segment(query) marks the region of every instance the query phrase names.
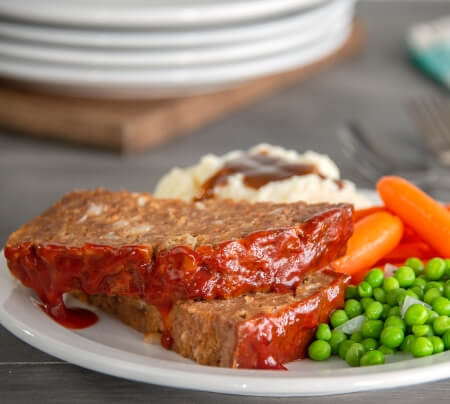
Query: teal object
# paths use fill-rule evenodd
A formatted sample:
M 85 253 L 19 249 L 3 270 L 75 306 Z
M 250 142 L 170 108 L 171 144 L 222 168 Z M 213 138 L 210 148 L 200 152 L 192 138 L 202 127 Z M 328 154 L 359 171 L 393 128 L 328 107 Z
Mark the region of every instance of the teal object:
M 410 57 L 417 67 L 427 75 L 445 87 L 450 91 L 450 17 L 445 17 L 431 22 L 417 25 L 412 27 L 409 32 L 407 38 L 407 46 Z

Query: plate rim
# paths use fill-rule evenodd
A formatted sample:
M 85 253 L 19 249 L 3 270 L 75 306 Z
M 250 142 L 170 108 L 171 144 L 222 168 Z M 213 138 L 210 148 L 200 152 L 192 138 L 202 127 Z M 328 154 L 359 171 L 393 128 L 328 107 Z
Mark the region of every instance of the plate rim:
M 330 0 L 235 0 L 232 8 L 228 2 L 216 2 L 209 4 L 201 1 L 194 4 L 178 4 L 171 6 L 153 3 L 143 6 L 142 1 L 133 8 L 127 7 L 119 7 L 113 8 L 105 2 L 99 5 L 90 4 L 90 13 L 84 13 L 84 7 L 67 2 L 63 5 L 50 1 L 35 3 L 34 7 L 28 0 L 16 0 L 12 3 L 8 0 L 0 0 L 0 13 L 7 18 L 46 23 L 76 25 L 81 26 L 123 27 L 138 26 L 174 26 L 182 24 L 187 26 L 202 25 L 240 21 L 269 16 L 285 11 L 305 9 Z
M 73 46 L 84 46 L 88 48 L 113 48 L 120 47 L 137 48 L 161 46 L 175 48 L 179 46 L 207 46 L 261 39 L 273 35 L 280 35 L 311 24 L 311 20 L 315 21 L 340 12 L 349 11 L 355 4 L 355 0 L 330 0 L 326 2 L 321 2 L 316 8 L 294 14 L 288 14 L 250 24 L 238 24 L 217 28 L 193 27 L 166 33 L 152 30 L 141 32 L 135 30 L 127 32 L 124 37 L 124 29 L 116 32 L 92 28 L 88 30 L 75 27 L 45 26 L 31 26 L 22 22 L 6 21 L 0 21 L 0 34 L 16 40 Z M 23 36 L 24 27 L 27 33 Z
M 201 68 L 195 67 L 185 67 L 175 68 L 169 75 L 167 69 L 155 68 L 150 69 L 140 68 L 117 70 L 73 67 L 61 65 L 56 68 L 52 65 L 43 63 L 25 64 L 14 58 L 4 58 L 0 64 L 0 73 L 12 79 L 52 84 L 63 84 L 68 87 L 88 85 L 94 87 L 137 87 L 148 86 L 154 89 L 163 88 L 181 89 L 186 86 L 191 88 L 201 85 L 212 85 L 237 83 L 261 76 L 291 69 L 314 61 L 326 56 L 343 45 L 349 37 L 354 27 L 350 22 L 347 26 L 339 27 L 340 31 L 326 36 L 326 40 L 322 40 L 309 45 L 245 61 L 240 61 L 232 63 L 223 63 L 216 66 L 210 65 Z M 155 73 L 158 69 L 159 76 Z
M 162 69 L 168 66 L 172 69 L 195 68 L 206 68 L 210 65 L 225 63 L 244 63 L 253 59 L 266 58 L 278 53 L 286 53 L 292 50 L 310 47 L 322 39 L 327 37 L 330 31 L 335 32 L 349 26 L 353 18 L 352 13 L 339 12 L 324 23 L 316 26 L 302 35 L 293 35 L 296 31 L 284 33 L 262 41 L 257 40 L 248 42 L 220 45 L 213 47 L 188 49 L 148 50 L 142 49 L 122 50 L 100 49 L 91 48 L 87 49 L 81 49 L 41 43 L 30 44 L 19 41 L 11 41 L 0 38 L 0 55 L 30 63 L 39 63 L 52 64 L 59 69 L 68 64 L 72 67 L 93 68 L 116 69 L 122 67 L 129 69 L 139 68 Z

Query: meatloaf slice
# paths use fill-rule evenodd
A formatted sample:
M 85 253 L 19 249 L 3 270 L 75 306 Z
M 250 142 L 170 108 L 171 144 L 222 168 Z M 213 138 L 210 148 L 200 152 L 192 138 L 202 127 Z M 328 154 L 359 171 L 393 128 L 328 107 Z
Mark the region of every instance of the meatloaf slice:
M 302 202 L 286 204 L 235 202 L 224 200 L 197 202 L 156 199 L 145 193 L 114 192 L 98 189 L 94 191 L 81 191 L 69 193 L 45 212 L 13 233 L 7 242 L 5 253 L 10 270 L 26 286 L 35 289 L 50 315 L 57 319 L 65 317 L 64 323 L 70 317 L 63 304 L 62 293 L 78 290 L 90 295 L 95 294 L 135 297 L 157 306 L 160 311 L 168 312 L 172 304 L 178 300 L 228 298 L 256 292 L 289 292 L 298 285 L 304 271 L 321 268 L 343 253 L 353 229 L 352 206 L 348 204 L 324 204 L 308 205 Z
M 349 279 L 346 275 L 336 273 L 329 270 L 321 270 L 306 274 L 294 293 L 258 293 L 224 300 L 176 302 L 170 313 L 170 333 L 173 340 L 172 349 L 184 356 L 205 365 L 239 368 L 280 368 L 282 364 L 305 356 L 307 346 L 314 334 L 317 325 L 328 320 L 330 313 L 343 305 L 345 288 Z M 122 321 L 141 332 L 152 335 L 157 332 L 163 331 L 164 325 L 156 308 L 139 299 L 127 297 L 113 297 L 98 295 L 81 295 L 82 299 L 116 316 Z

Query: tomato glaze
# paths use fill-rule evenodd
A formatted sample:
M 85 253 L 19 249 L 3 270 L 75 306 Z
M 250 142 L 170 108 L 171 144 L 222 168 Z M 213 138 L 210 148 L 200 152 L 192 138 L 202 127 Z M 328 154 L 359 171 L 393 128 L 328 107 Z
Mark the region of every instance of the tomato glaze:
M 95 317 L 66 309 L 62 299 L 64 292 L 81 291 L 87 294 L 99 294 L 138 297 L 160 309 L 165 328 L 163 342 L 165 347 L 171 346 L 169 317 L 168 313 L 176 300 L 228 298 L 258 291 L 288 292 L 296 288 L 305 270 L 321 268 L 345 251 L 346 243 L 352 232 L 351 211 L 348 218 L 338 209 L 331 209 L 323 214 L 314 217 L 300 227 L 256 232 L 242 239 L 234 240 L 215 245 L 201 245 L 194 250 L 184 245 L 159 252 L 153 258 L 153 251 L 147 246 L 130 246 L 114 247 L 103 245 L 85 244 L 79 247 L 50 244 L 33 245 L 29 242 L 6 246 L 5 253 L 11 272 L 26 286 L 34 289 L 41 300 L 45 311 L 58 322 L 70 328 L 78 328 L 95 322 Z
M 350 279 L 347 275 L 337 273 L 326 270 L 325 273 L 335 278 L 330 284 L 305 299 L 284 308 L 282 312 L 270 315 L 262 314 L 249 321 L 242 322 L 238 329 L 237 342 L 233 356 L 233 368 L 280 369 L 287 369 L 281 364 L 305 357 L 308 345 L 314 336 L 317 326 L 321 323 L 327 322 L 330 314 L 335 310 L 343 306 L 345 289 Z

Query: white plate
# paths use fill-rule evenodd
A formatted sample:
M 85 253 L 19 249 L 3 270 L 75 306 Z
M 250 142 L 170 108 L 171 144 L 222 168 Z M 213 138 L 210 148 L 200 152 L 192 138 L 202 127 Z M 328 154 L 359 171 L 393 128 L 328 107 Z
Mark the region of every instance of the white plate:
M 352 19 L 352 15 L 347 13 L 341 13 L 331 18 L 316 24 L 308 30 L 288 32 L 281 35 L 260 40 L 213 47 L 176 50 L 141 49 L 137 50 L 117 50 L 85 49 L 48 45 L 36 43 L 31 44 L 18 41 L 5 40 L 0 37 L 0 57 L 19 58 L 27 61 L 60 64 L 67 64 L 75 66 L 114 67 L 112 68 L 123 67 L 129 68 L 138 67 L 159 67 L 164 66 L 170 68 L 193 65 L 214 64 L 225 62 L 234 62 L 256 58 L 301 47 L 325 37 L 327 33 L 331 31 L 335 32 L 347 26 Z
M 68 24 L 84 26 L 115 26 L 128 27 L 147 26 L 206 25 L 220 23 L 233 22 L 267 16 L 292 10 L 308 7 L 325 0 L 170 0 L 25 0 L 0 0 L 0 15 L 6 17 L 39 22 L 46 22 L 58 24 Z
M 264 38 L 274 37 L 289 32 L 295 32 L 308 31 L 311 27 L 333 18 L 336 13 L 349 12 L 354 5 L 354 0 L 334 0 L 310 10 L 284 14 L 279 16 L 272 16 L 256 22 L 230 25 L 224 27 L 182 28 L 142 30 L 120 30 L 79 28 L 63 26 L 55 26 L 33 25 L 25 22 L 0 21 L 0 34 L 7 38 L 25 41 L 85 47 L 116 48 L 171 47 L 179 48 L 188 46 L 209 45 L 216 45 L 224 43 L 243 42 Z
M 27 343 L 49 354 L 78 365 L 107 374 L 138 381 L 174 387 L 233 394 L 268 396 L 305 396 L 337 394 L 405 386 L 434 381 L 450 377 L 450 351 L 420 359 L 413 359 L 407 354 L 388 355 L 386 364 L 372 367 L 352 368 L 339 358 L 333 358 L 325 362 L 314 362 L 307 359 L 293 362 L 287 364 L 288 371 L 249 370 L 216 368 L 199 365 L 159 346 L 145 343 L 141 334 L 122 324 L 117 320 L 93 308 L 101 320 L 96 325 L 81 331 L 67 330 L 52 320 L 32 303 L 33 295 L 30 290 L 23 287 L 11 276 L 5 262 L 3 251 L 0 251 L 0 323 L 12 333 Z M 74 303 L 78 306 L 83 306 L 78 302 Z
M 326 56 L 342 45 L 347 39 L 352 28 L 350 24 L 328 32 L 326 36 L 307 46 L 302 46 L 262 57 L 236 63 L 223 63 L 216 65 L 209 65 L 178 68 L 125 68 L 121 69 L 88 67 L 77 67 L 69 65 L 59 65 L 44 63 L 33 63 L 29 61 L 17 58 L 2 57 L 0 61 L 0 74 L 6 77 L 43 84 L 60 86 L 60 89 L 68 94 L 73 93 L 96 96 L 153 97 L 186 95 L 232 85 L 268 74 L 280 72 L 311 63 Z

